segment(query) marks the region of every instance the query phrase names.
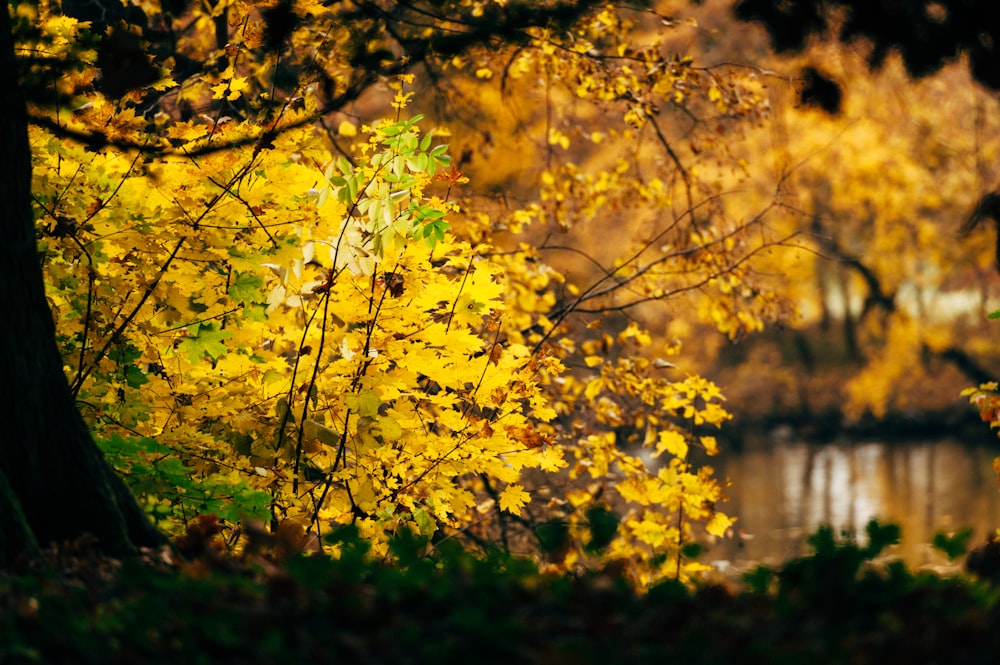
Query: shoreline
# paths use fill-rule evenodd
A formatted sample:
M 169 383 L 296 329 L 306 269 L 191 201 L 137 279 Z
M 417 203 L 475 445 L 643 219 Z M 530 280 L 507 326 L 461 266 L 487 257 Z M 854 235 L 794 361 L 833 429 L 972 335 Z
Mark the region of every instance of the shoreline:
M 851 420 L 840 410 L 828 409 L 818 413 L 774 413 L 762 416 L 736 416 L 713 433 L 733 449 L 740 449 L 750 440 L 758 441 L 762 439 L 780 441 L 795 439 L 817 442 L 827 442 L 876 438 L 888 443 L 928 438 L 953 438 L 976 445 L 994 444 L 1000 456 L 1000 441 L 997 430 L 992 429 L 973 412 L 957 413 L 953 410 L 945 412 L 891 413 L 879 419 L 869 416 Z

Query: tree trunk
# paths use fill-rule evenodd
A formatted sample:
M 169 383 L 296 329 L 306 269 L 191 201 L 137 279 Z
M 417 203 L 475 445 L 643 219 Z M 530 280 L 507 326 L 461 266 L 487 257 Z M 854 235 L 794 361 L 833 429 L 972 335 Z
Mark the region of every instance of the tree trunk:
M 71 395 L 56 344 L 54 326 L 45 295 L 31 206 L 31 167 L 25 103 L 19 86 L 10 16 L 6 6 L 0 13 L 0 230 L 0 307 L 3 323 L 0 327 L 0 564 L 6 564 L 40 545 L 74 539 L 86 533 L 96 536 L 102 552 L 125 556 L 141 545 L 153 545 L 163 541 L 121 479 L 117 477 L 95 445 Z

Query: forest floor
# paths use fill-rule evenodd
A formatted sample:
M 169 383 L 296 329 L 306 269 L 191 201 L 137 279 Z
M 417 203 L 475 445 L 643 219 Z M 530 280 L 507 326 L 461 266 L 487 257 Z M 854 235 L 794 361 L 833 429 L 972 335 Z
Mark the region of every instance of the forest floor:
M 788 562 L 780 570 L 758 569 L 740 585 L 662 583 L 641 594 L 615 573 L 599 571 L 572 577 L 540 574 L 532 562 L 499 554 L 478 558 L 461 551 L 442 552 L 428 559 L 414 543 L 397 545 L 395 565 L 371 561 L 348 541 L 340 559 L 294 555 L 284 559 L 237 560 L 205 554 L 175 563 L 166 550 L 124 562 L 95 555 L 83 542 L 48 551 L 41 559 L 0 577 L 0 663 L 158 664 L 217 663 L 611 663 L 994 663 L 1000 650 L 1000 605 L 996 588 L 975 578 L 910 571 L 898 561 L 871 565 L 878 552 L 819 533 L 813 539 L 815 554 Z

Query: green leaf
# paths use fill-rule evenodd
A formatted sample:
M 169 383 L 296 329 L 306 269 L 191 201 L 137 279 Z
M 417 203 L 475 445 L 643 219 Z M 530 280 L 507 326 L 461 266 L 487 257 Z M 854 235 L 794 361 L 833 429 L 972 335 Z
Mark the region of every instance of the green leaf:
M 340 444 L 341 438 L 341 434 L 335 430 L 327 427 L 316 420 L 306 419 L 303 425 L 304 430 L 303 434 L 306 439 L 311 441 L 316 440 L 325 445 L 335 448 Z
M 539 546 L 542 552 L 548 554 L 555 554 L 566 548 L 570 545 L 570 538 L 569 525 L 563 520 L 554 518 L 538 525 L 535 529 L 535 534 L 539 542 Z
M 428 168 L 428 161 L 429 159 L 427 155 L 423 153 L 419 153 L 407 160 L 407 164 L 411 171 L 418 172 L 425 172 Z
M 256 304 L 252 305 L 248 305 L 243 308 L 243 316 L 246 321 L 253 322 L 262 323 L 267 320 L 266 305 L 262 304 Z M 251 359 L 257 362 L 263 362 L 263 359 L 259 356 L 251 356 Z
M 413 513 L 414 524 L 416 525 L 418 534 L 422 536 L 429 537 L 433 535 L 438 528 L 433 518 L 428 511 L 422 508 L 417 508 Z
M 235 302 L 240 303 L 256 303 L 261 301 L 262 289 L 264 284 L 262 278 L 258 275 L 246 272 L 235 272 L 235 277 L 228 290 L 229 297 Z
M 619 524 L 618 516 L 603 506 L 593 506 L 586 511 L 586 516 L 591 534 L 591 538 L 586 547 L 588 551 L 596 553 L 603 551 L 613 540 L 617 532 Z
M 437 242 L 443 241 L 445 233 L 451 228 L 449 223 L 442 220 L 438 220 L 426 224 L 416 235 L 417 238 L 422 236 L 427 246 L 432 250 L 436 246 Z
M 125 368 L 125 380 L 128 386 L 132 388 L 138 388 L 149 381 L 144 372 L 134 365 L 130 365 Z
M 433 133 L 429 132 L 424 137 L 421 141 L 419 146 L 421 151 L 426 152 L 430 147 L 433 136 Z
M 415 211 L 415 217 L 418 222 L 438 220 L 445 217 L 445 211 L 426 205 L 419 205 Z
M 397 441 L 402 437 L 403 432 L 402 428 L 396 420 L 388 417 L 378 417 L 376 420 L 383 440 L 388 442 Z
M 181 460 L 175 457 L 168 457 L 156 463 L 156 470 L 168 479 L 178 481 L 187 479 L 191 471 Z
M 826 557 L 831 556 L 837 551 L 837 545 L 833 530 L 830 526 L 825 524 L 818 527 L 815 533 L 814 533 L 807 538 L 807 542 L 813 549 L 816 555 L 820 557 Z
M 866 525 L 866 531 L 869 538 L 869 543 L 866 549 L 866 553 L 869 557 L 873 558 L 879 554 L 888 546 L 898 544 L 900 540 L 901 534 L 899 526 L 895 524 L 880 525 L 877 520 L 873 519 Z
M 352 202 L 357 200 L 359 187 L 357 176 L 353 175 L 347 179 L 347 185 L 348 199 L 343 202 L 347 203 Z
M 968 549 L 968 545 L 973 533 L 972 528 L 965 528 L 949 536 L 942 532 L 938 532 L 934 535 L 932 543 L 933 547 L 946 555 L 950 561 L 954 561 L 964 555 Z
M 743 574 L 744 582 L 752 593 L 761 594 L 767 593 L 776 577 L 773 570 L 760 564 L 752 572 Z
M 394 124 L 384 127 L 379 130 L 382 135 L 388 138 L 396 137 L 407 129 L 402 123 L 394 123 Z
M 378 409 L 381 404 L 380 400 L 375 392 L 369 389 L 365 389 L 356 394 L 349 395 L 345 396 L 345 404 L 350 411 L 356 413 L 361 417 L 375 418 L 378 414 Z
M 197 363 L 203 360 L 206 355 L 215 361 L 229 352 L 223 341 L 234 336 L 231 331 L 220 329 L 218 324 L 212 323 L 203 323 L 187 327 L 189 336 L 183 339 L 178 346 L 178 350 L 187 354 L 192 363 Z
M 135 345 L 128 343 L 130 344 L 123 344 L 118 346 L 115 354 L 117 361 L 121 364 L 133 362 L 142 356 L 142 351 L 138 349 Z

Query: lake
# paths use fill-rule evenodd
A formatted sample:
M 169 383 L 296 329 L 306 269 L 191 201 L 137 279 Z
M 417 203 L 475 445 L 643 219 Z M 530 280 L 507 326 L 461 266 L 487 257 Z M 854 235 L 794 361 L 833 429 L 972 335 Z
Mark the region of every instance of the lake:
M 710 461 L 718 477 L 733 481 L 727 492 L 730 501 L 720 505 L 725 513 L 737 516 L 736 538 L 727 538 L 712 547 L 703 560 L 734 571 L 745 570 L 759 563 L 775 565 L 791 557 L 808 552 L 804 539 L 822 524 L 830 524 L 836 531 L 849 530 L 863 537 L 865 524 L 873 517 L 882 522 L 896 522 L 902 529 L 903 542 L 888 553 L 900 556 L 913 566 L 943 567 L 948 560 L 929 545 L 936 531 L 951 532 L 968 526 L 975 530 L 972 543 L 977 545 L 1000 526 L 1000 487 L 991 460 L 1000 453 L 1000 442 L 973 444 L 947 439 L 882 442 L 862 440 L 812 444 L 776 434 L 765 441 L 745 443 L 739 450 L 726 451 Z

